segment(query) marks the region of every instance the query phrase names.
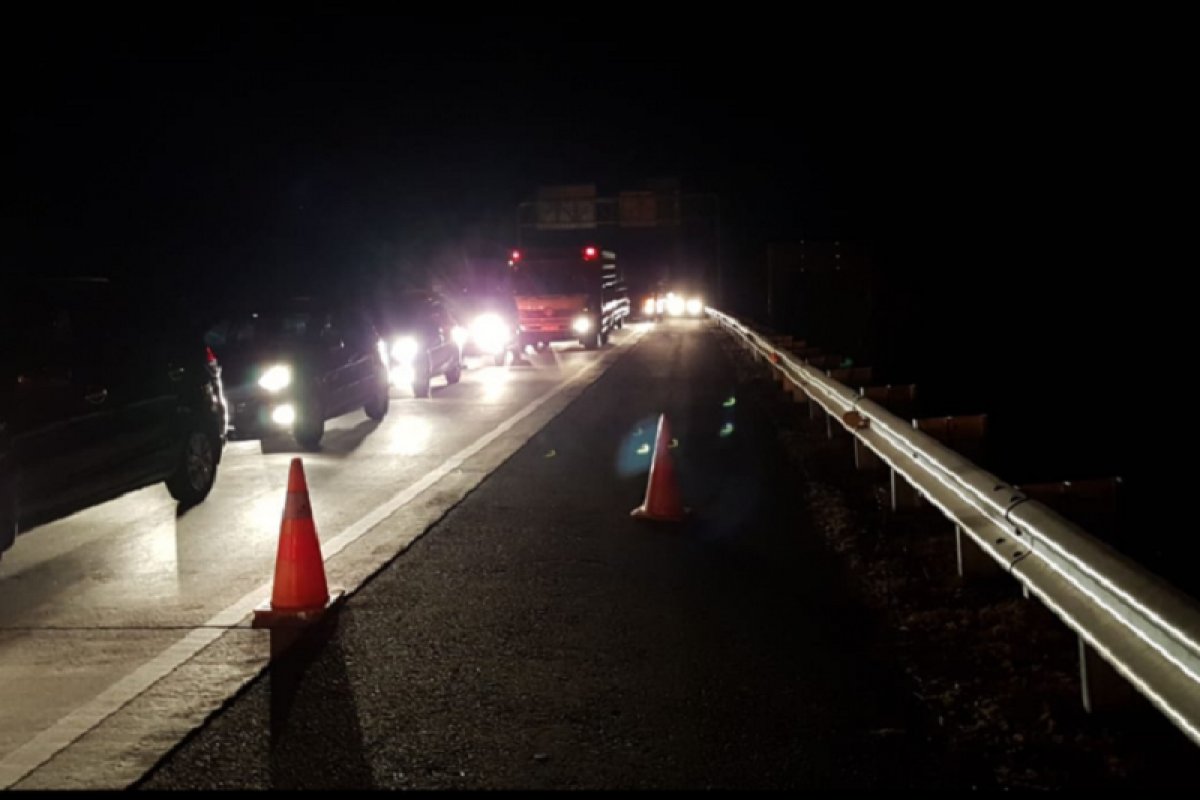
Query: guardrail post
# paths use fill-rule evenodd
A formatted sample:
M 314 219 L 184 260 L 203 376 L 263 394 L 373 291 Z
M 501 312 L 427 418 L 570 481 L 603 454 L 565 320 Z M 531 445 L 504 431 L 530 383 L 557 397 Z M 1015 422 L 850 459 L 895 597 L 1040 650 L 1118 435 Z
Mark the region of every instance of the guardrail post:
M 988 579 L 1004 575 L 1004 571 L 998 563 L 989 556 L 985 552 L 962 528 L 956 525 L 956 532 L 959 574 L 962 579 Z
M 1140 698 L 1133 686 L 1080 636 L 1079 641 L 1081 686 L 1084 708 L 1091 714 L 1098 714 L 1114 712 L 1126 712 L 1138 708 Z
M 915 510 L 921 508 L 921 496 L 918 490 L 911 486 L 904 476 L 892 468 L 891 473 L 891 486 L 892 508 L 893 512 L 899 512 L 909 510 Z
M 871 472 L 881 471 L 885 466 L 885 462 L 868 446 L 857 436 L 854 437 L 855 457 L 856 468 L 860 471 Z
M 789 383 L 787 387 L 789 393 L 794 403 L 802 405 L 806 405 L 811 404 L 811 399 L 805 391 L 797 384 L 793 383 Z

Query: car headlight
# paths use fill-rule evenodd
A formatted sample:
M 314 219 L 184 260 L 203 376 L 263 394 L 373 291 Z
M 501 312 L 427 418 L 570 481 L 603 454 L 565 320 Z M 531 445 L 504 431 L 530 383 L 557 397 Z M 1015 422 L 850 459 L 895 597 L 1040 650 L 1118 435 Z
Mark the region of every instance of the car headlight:
M 644 309 L 644 313 L 647 315 L 654 315 L 656 308 L 656 301 L 652 298 L 645 300 Z
M 578 317 L 575 321 L 573 326 L 576 333 L 583 334 L 587 334 L 592 329 L 592 323 L 590 319 L 586 317 Z
M 687 310 L 690 315 L 697 316 L 703 313 L 704 307 L 703 301 L 699 299 L 693 299 L 688 304 Z
M 682 297 L 672 296 L 668 300 L 668 311 L 673 316 L 681 316 L 685 313 L 686 307 L 686 303 Z
M 268 392 L 275 393 L 282 391 L 290 386 L 292 382 L 292 372 L 290 367 L 282 365 L 278 365 L 269 369 L 263 374 L 259 380 L 259 385 Z
M 396 341 L 393 346 L 392 353 L 393 358 L 397 361 L 405 364 L 413 362 L 416 358 L 420 350 L 419 342 L 414 337 L 406 337 Z

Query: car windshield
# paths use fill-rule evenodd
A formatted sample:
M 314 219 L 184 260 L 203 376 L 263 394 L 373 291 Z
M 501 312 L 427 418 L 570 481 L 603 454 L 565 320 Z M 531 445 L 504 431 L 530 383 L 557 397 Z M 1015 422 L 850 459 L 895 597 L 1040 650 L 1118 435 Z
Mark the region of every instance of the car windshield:
M 376 307 L 378 320 L 384 329 L 409 326 L 415 324 L 419 324 L 428 317 L 431 307 L 431 299 L 426 295 L 402 295 L 380 304 Z
M 271 311 L 235 316 L 221 320 L 210 328 L 205 336 L 206 345 L 217 350 L 241 350 L 267 345 L 308 344 L 320 342 L 331 327 L 329 313 L 307 310 L 291 310 L 287 311 Z

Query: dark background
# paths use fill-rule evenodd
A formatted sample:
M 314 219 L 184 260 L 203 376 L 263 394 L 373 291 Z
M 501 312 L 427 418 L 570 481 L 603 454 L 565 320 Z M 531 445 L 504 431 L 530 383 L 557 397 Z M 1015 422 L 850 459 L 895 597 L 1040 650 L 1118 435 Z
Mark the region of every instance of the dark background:
M 729 17 L 692 11 L 658 21 L 592 6 L 568 19 L 527 19 L 519 13 L 451 25 L 404 18 L 179 16 L 167 18 L 64 15 L 10 30 L 6 98 L 16 142 L 9 192 L 7 277 L 49 271 L 122 277 L 153 298 L 181 297 L 197 303 L 249 290 L 289 292 L 402 276 L 420 283 L 471 236 L 505 246 L 515 205 L 542 184 L 595 183 L 619 189 L 655 176 L 680 176 L 686 190 L 718 193 L 723 202 L 729 308 L 763 315 L 767 242 L 838 237 L 871 242 L 878 298 L 867 354 L 892 380 L 920 382 L 931 413 L 993 413 L 1003 437 L 1005 478 L 1022 482 L 1123 475 L 1136 502 L 1134 539 L 1185 548 L 1187 450 L 1180 450 L 1188 403 L 1188 250 L 1160 247 L 1191 225 L 1172 198 L 1185 193 L 1182 73 L 1161 27 L 1142 30 L 1131 20 L 872 18 Z M 781 326 L 802 328 L 783 308 Z

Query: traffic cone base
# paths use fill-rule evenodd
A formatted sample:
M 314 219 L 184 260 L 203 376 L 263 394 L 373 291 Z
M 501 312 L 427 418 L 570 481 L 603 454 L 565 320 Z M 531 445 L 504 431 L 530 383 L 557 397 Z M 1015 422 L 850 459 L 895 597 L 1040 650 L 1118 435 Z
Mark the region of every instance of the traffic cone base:
M 265 602 L 254 611 L 254 619 L 252 627 L 256 629 L 302 627 L 306 627 L 317 623 L 328 613 L 333 610 L 345 600 L 346 596 L 345 589 L 330 589 L 330 599 L 324 608 L 313 610 L 305 610 L 299 611 L 283 609 L 276 611 L 270 601 Z
M 692 509 L 682 509 L 678 514 L 672 515 L 657 515 L 653 513 L 646 507 L 642 507 L 632 512 L 631 516 L 636 519 L 645 521 L 662 522 L 681 522 L 686 521 Z

